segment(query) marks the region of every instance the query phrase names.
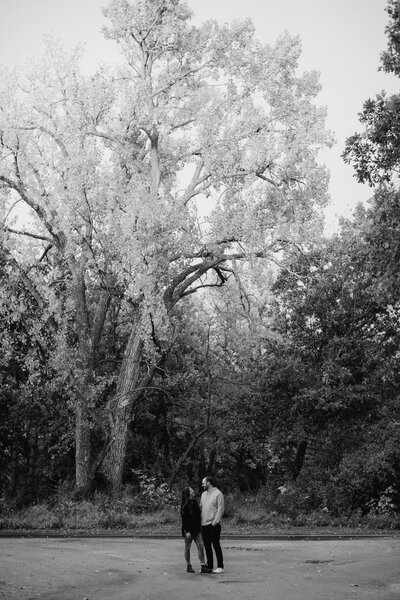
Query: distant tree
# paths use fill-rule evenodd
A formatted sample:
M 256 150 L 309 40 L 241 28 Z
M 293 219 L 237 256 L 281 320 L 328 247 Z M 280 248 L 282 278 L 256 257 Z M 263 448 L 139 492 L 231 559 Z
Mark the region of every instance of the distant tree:
M 278 278 L 276 289 L 280 317 L 277 322 L 290 340 L 292 361 L 299 361 L 297 371 L 302 374 L 292 396 L 292 419 L 289 429 L 294 433 L 300 423 L 308 448 L 305 464 L 310 466 L 312 475 L 320 466 L 320 475 L 324 482 L 320 490 L 329 491 L 331 506 L 368 509 L 367 502 L 377 500 L 387 487 L 398 488 L 399 454 L 394 449 L 399 442 L 398 378 L 397 359 L 400 339 L 398 269 L 398 194 L 380 189 L 368 210 L 359 208 L 353 223 L 343 223 L 340 235 L 326 241 L 325 245 L 305 254 L 300 254 Z M 360 456 L 365 458 L 365 465 L 360 472 Z
M 399 118 L 400 96 L 396 94 L 388 96 L 383 92 L 374 99 L 366 101 L 359 119 L 365 126 L 365 132 L 348 137 L 344 154 L 345 161 L 353 165 L 358 180 L 378 187 L 363 221 L 356 222 L 360 239 L 355 245 L 359 257 L 363 254 L 362 260 L 355 260 L 355 264 L 363 278 L 363 292 L 358 301 L 354 298 L 354 306 L 364 306 L 366 314 L 372 309 L 376 314 L 370 321 L 369 328 L 364 329 L 368 339 L 363 371 L 368 395 L 377 403 L 370 415 L 370 423 L 365 429 L 369 436 L 358 436 L 362 441 L 361 446 L 355 444 L 352 455 L 341 466 L 341 492 L 348 491 L 347 501 L 358 505 L 372 496 L 376 502 L 386 486 L 399 490 L 399 455 L 395 449 L 399 444 L 398 387 L 397 358 L 399 350 L 399 258 L 398 254 L 399 206 L 398 182 L 400 162 L 400 123 Z M 381 69 L 388 73 L 400 75 L 400 15 L 398 0 L 389 0 L 387 7 L 389 22 L 386 28 L 388 47 L 381 57 Z
M 23 278 L 15 266 L 13 256 L 0 244 L 0 467 L 2 474 L 0 485 L 0 494 L 20 504 L 29 503 L 44 497 L 55 490 L 61 481 L 69 477 L 73 458 L 73 438 L 72 412 L 66 403 L 63 389 L 58 389 L 53 380 L 54 374 L 49 358 L 55 343 L 54 330 L 46 324 L 43 308 L 35 297 L 35 290 L 26 287 Z
M 343 156 L 345 161 L 353 166 L 359 181 L 374 186 L 378 184 L 390 182 L 398 178 L 400 165 L 400 94 L 388 96 L 383 91 L 374 98 L 366 100 L 358 119 L 365 127 L 364 133 L 356 133 L 347 139 Z M 381 55 L 382 70 L 400 76 L 400 16 L 398 0 L 388 0 L 387 11 L 389 15 L 389 23 L 385 30 L 388 36 L 388 49 Z

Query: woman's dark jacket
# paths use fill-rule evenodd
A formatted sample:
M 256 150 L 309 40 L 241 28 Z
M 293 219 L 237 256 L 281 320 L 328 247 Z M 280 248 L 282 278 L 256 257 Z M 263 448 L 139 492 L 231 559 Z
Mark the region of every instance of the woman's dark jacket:
M 185 506 L 181 507 L 182 531 L 182 535 L 185 536 L 185 532 L 190 532 L 194 538 L 201 530 L 201 517 L 200 508 L 198 503 L 196 499 L 191 499 Z

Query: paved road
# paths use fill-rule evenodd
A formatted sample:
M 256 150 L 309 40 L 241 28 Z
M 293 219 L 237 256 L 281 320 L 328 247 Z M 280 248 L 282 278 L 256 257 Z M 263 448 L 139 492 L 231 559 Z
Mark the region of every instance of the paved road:
M 183 552 L 183 541 L 175 539 L 61 538 L 40 539 L 30 538 L 0 538 L 0 600 L 7 600 L 159 600 L 223 600 L 240 600 L 244 598 L 276 600 L 400 600 L 400 538 L 387 538 L 375 539 L 327 540 L 223 540 L 226 569 L 223 575 L 187 574 L 184 569 Z M 197 571 L 198 560 L 194 551 L 191 560 Z

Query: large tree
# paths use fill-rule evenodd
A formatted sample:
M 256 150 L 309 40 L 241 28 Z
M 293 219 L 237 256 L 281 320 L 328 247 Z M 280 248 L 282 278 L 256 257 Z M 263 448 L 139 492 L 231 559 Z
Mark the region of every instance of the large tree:
M 113 0 L 104 12 L 110 23 L 104 33 L 120 45 L 125 62 L 115 70 L 103 68 L 91 76 L 79 71 L 79 51 L 67 52 L 52 42 L 45 57 L 22 73 L 2 74 L 0 110 L 0 184 L 5 202 L 22 201 L 30 209 L 31 226 L 9 226 L 9 215 L 3 222 L 10 252 L 57 332 L 59 341 L 53 361 L 74 402 L 76 415 L 76 479 L 78 488 L 88 488 L 99 464 L 117 493 L 121 486 L 129 425 L 134 409 L 174 342 L 175 304 L 202 287 L 223 285 L 238 261 L 275 257 L 285 243 L 304 241 L 320 224 L 319 211 L 327 198 L 327 172 L 317 161 L 318 150 L 332 140 L 324 128 L 325 110 L 313 104 L 319 89 L 317 73 L 298 74 L 300 39 L 285 34 L 272 46 L 262 46 L 254 37 L 254 28 L 250 21 L 221 26 L 211 20 L 198 29 L 190 24 L 191 11 L 182 0 L 139 0 L 133 5 L 124 0 Z M 23 257 L 15 241 L 23 232 L 37 240 L 37 252 Z M 101 427 L 104 447 L 95 460 L 90 456 L 93 427 Z M 38 262 L 48 262 L 46 276 L 36 267 Z

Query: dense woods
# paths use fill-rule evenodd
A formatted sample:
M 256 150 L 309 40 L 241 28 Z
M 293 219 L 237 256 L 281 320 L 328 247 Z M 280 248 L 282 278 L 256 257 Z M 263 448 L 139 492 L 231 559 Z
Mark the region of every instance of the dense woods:
M 300 40 L 285 33 L 272 47 L 256 41 L 251 21 L 221 26 L 212 21 L 194 28 L 188 8 L 182 0 L 112 1 L 105 10 L 105 35 L 121 49 L 121 65 L 86 73 L 80 67 L 81 49 L 65 49 L 49 38 L 45 55 L 18 71 L 0 71 L 0 457 L 2 502 L 18 505 L 49 501 L 65 493 L 88 499 L 98 490 L 116 499 L 126 490 L 133 494 L 151 480 L 165 496 L 189 480 L 196 485 L 206 473 L 214 474 L 226 492 L 256 494 L 262 500 L 339 514 L 394 512 L 400 507 L 400 218 L 398 112 L 400 97 L 380 95 L 366 102 L 360 117 L 362 132 L 349 136 L 343 156 L 352 165 L 359 180 L 371 184 L 371 201 L 329 238 L 323 235 L 322 210 L 327 201 L 328 171 L 318 163 L 318 153 L 334 139 L 324 126 L 325 110 L 317 105 L 318 74 L 299 72 Z M 388 50 L 382 55 L 382 69 L 400 74 L 400 17 L 396 0 L 388 1 Z

